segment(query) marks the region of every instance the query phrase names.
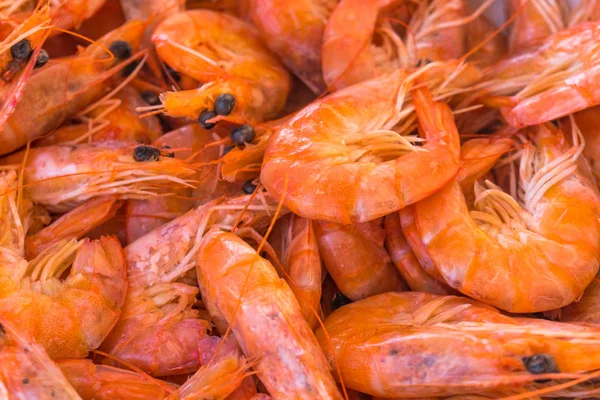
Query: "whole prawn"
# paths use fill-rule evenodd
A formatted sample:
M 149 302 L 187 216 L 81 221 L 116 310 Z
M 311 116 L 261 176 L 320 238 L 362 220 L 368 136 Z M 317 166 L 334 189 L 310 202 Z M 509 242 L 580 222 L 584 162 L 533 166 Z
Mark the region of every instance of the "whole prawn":
M 325 220 L 344 224 L 367 221 L 386 215 L 429 195 L 449 181 L 458 173 L 459 141 L 451 111 L 446 104 L 434 102 L 427 88 L 415 89 L 412 94 L 420 125 L 427 138 L 425 146 L 416 148 L 392 129 L 399 120 L 402 102 L 411 83 L 403 71 L 398 70 L 393 73 L 344 89 L 312 104 L 298 113 L 277 130 L 268 143 L 261 171 L 261 181 L 269 192 L 284 203 L 293 212 L 306 218 Z M 368 107 L 361 106 L 368 98 Z
M 416 292 L 395 293 L 389 292 L 361 300 L 340 308 L 325 320 L 324 327 L 317 330 L 316 335 L 332 366 L 339 365 L 344 383 L 350 388 L 375 396 L 390 398 L 412 398 L 484 393 L 494 390 L 509 391 L 518 388 L 533 390 L 537 381 L 548 379 L 567 379 L 581 376 L 598 368 L 598 359 L 595 355 L 599 350 L 598 327 L 551 322 L 537 319 L 507 317 L 491 307 L 466 298 L 451 296 L 439 296 Z M 582 388 L 579 395 L 586 397 L 586 388 Z
M 489 180 L 475 189 L 475 210 L 470 213 L 458 183 L 450 183 L 438 192 L 413 206 L 413 214 L 421 241 L 437 272 L 442 275 L 447 284 L 467 295 L 511 312 L 533 312 L 550 310 L 564 306 L 579 298 L 596 274 L 599 266 L 598 240 L 600 236 L 600 226 L 596 217 L 600 199 L 596 185 L 578 163 L 583 147 L 579 131 L 574 130 L 573 145 L 569 144 L 562 132 L 551 124 L 535 127 L 531 141 L 524 144 L 520 159 L 519 180 L 520 193 L 513 198 Z

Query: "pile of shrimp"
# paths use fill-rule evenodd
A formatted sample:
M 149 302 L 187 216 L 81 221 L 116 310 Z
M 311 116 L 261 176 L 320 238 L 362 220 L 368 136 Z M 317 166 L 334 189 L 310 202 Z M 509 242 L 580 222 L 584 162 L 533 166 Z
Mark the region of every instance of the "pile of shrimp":
M 0 0 L 0 399 L 191 400 L 345 399 L 600 399 L 600 0 L 484 0 L 475 6 L 466 0 Z M 501 25 L 487 18 L 500 9 L 506 16 Z

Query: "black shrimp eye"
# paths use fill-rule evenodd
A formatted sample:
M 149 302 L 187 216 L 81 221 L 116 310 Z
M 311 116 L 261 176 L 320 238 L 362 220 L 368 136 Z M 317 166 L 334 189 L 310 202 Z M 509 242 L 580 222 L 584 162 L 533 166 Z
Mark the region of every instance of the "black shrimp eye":
M 256 135 L 254 130 L 252 126 L 245 124 L 233 130 L 230 135 L 230 138 L 233 143 L 238 146 L 242 146 L 246 143 L 251 143 L 254 139 Z
M 133 157 L 135 161 L 140 162 L 151 161 L 157 161 L 160 155 L 160 150 L 154 147 L 145 145 L 138 145 L 134 150 Z
M 143 100 L 150 105 L 160 105 L 161 103 L 159 96 L 154 92 L 152 91 L 145 91 L 141 93 L 141 95 Z
M 551 356 L 547 354 L 536 354 L 530 357 L 523 357 L 522 360 L 528 372 L 532 374 L 557 373 L 559 372 L 555 362 Z
M 132 51 L 131 47 L 128 42 L 119 40 L 110 44 L 109 49 L 113 54 L 116 58 L 124 60 L 132 56 Z
M 47 51 L 43 49 L 41 49 L 36 59 L 35 63 L 34 68 L 40 68 L 44 66 L 49 60 L 49 55 Z
M 235 99 L 233 95 L 226 93 L 218 96 L 214 103 L 214 107 L 216 114 L 224 116 L 230 115 L 235 105 Z
M 417 67 L 420 67 L 431 63 L 432 61 L 426 58 L 424 59 L 419 59 L 417 63 Z
M 166 157 L 173 158 L 175 157 L 175 153 L 173 152 L 169 152 L 163 155 Z M 171 147 L 167 145 L 163 146 L 162 145 L 161 149 L 166 150 L 172 149 L 171 148 Z
M 10 51 L 12 57 L 16 60 L 26 60 L 30 56 L 31 52 L 31 46 L 30 41 L 26 39 L 23 39 L 11 46 Z
M 247 180 L 242 186 L 242 191 L 247 194 L 252 194 L 255 190 L 257 186 L 253 183 L 253 180 Z
M 214 128 L 216 124 L 207 122 L 209 120 L 216 117 L 216 113 L 213 111 L 205 109 L 200 114 L 198 120 L 200 124 L 203 128 L 208 130 Z
M 342 293 L 337 291 L 334 295 L 333 299 L 331 301 L 331 310 L 334 311 L 343 306 L 351 303 L 352 301 L 348 298 Z
M 167 71 L 168 75 L 170 75 L 173 79 L 174 81 L 179 82 L 181 79 L 181 75 L 171 67 L 167 64 L 165 64 L 165 67 Z

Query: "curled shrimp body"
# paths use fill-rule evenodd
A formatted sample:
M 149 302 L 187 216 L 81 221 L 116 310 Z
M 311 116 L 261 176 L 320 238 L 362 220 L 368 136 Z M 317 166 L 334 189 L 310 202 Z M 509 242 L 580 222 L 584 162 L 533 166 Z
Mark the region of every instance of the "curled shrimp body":
M 277 221 L 270 236 L 269 241 L 277 254 L 280 264 L 285 270 L 286 274 L 282 274 L 284 279 L 288 282 L 297 299 L 305 319 L 312 328 L 316 327 L 322 288 L 322 265 L 313 221 L 289 214 Z
M 48 355 L 43 347 L 21 333 L 11 324 L 0 318 L 0 398 L 8 400 L 27 400 L 31 399 L 46 400 L 53 399 L 76 400 L 81 399 L 75 390 Z
M 417 149 L 403 140 L 401 136 L 392 130 L 398 120 L 399 106 L 407 85 L 405 72 L 399 71 L 339 91 L 303 109 L 276 131 L 267 145 L 261 172 L 261 181 L 274 198 L 283 198 L 283 203 L 293 212 L 306 218 L 323 220 L 345 224 L 368 221 L 388 214 L 425 197 L 441 187 L 458 173 L 459 146 L 458 135 L 450 109 L 445 104 L 434 102 L 428 89 L 423 87 L 412 92 L 418 119 L 427 139 L 425 146 Z M 402 156 L 407 148 L 413 150 Z
M 135 161 L 138 143 L 123 141 L 105 141 L 75 145 L 59 145 L 35 148 L 30 150 L 26 159 L 24 174 L 25 193 L 33 201 L 55 212 L 66 212 L 92 198 L 113 194 L 122 199 L 143 199 L 159 194 L 161 188 L 168 184 L 183 186 L 187 185 L 184 179 L 194 175 L 194 170 L 183 161 L 160 155 L 157 159 Z M 4 164 L 20 163 L 27 153 L 21 152 L 2 159 Z
M 104 365 L 97 365 L 88 359 L 70 359 L 68 360 L 60 360 L 56 363 L 69 382 L 84 400 L 155 400 L 165 398 L 169 390 L 174 392 L 177 386 L 166 382 L 158 382 L 133 371 Z
M 583 145 L 574 134 L 574 146 L 570 146 L 561 131 L 550 125 L 537 127 L 532 143 L 526 143 L 521 154 L 519 176 L 521 194 L 516 196 L 519 202 L 490 182 L 476 188 L 475 210 L 470 213 L 458 183 L 451 183 L 429 198 L 415 205 L 413 215 L 423 244 L 438 273 L 442 275 L 447 284 L 467 295 L 511 312 L 534 312 L 550 310 L 564 306 L 579 298 L 598 271 L 599 262 L 598 248 L 600 236 L 600 226 L 596 217 L 600 198 L 596 186 L 578 164 Z
M 0 302 L 0 315 L 21 328 L 26 334 L 31 336 L 44 346 L 51 358 L 79 358 L 87 356 L 89 351 L 98 348 L 118 320 L 126 289 L 125 260 L 121 246 L 115 238 L 104 237 L 96 241 L 84 240 L 80 242 L 72 241 L 63 241 L 41 253 L 36 259 L 18 269 L 4 265 L 0 274 L 11 278 L 13 285 L 10 291 L 4 288 Z M 71 267 L 66 279 L 61 277 Z
M 402 398 L 417 398 L 421 396 L 437 396 L 511 389 L 532 386 L 536 380 L 566 377 L 570 374 L 590 371 L 597 368 L 598 359 L 592 355 L 599 351 L 598 327 L 589 327 L 525 318 L 512 318 L 501 314 L 495 309 L 469 299 L 451 296 L 439 296 L 415 292 L 381 294 L 344 306 L 328 317 L 316 334 L 331 364 L 336 360 L 345 384 L 350 388 L 376 396 Z M 528 361 L 533 358 L 547 361 L 546 368 L 532 369 Z
M 283 64 L 297 76 L 315 93 L 321 93 L 326 89 L 321 70 L 321 49 L 324 29 L 328 19 L 336 4 L 337 0 L 303 0 L 291 2 L 283 0 L 251 0 L 249 7 L 252 19 L 269 48 L 278 55 Z
M 255 367 L 259 378 L 274 398 L 300 398 L 341 399 L 323 354 L 309 326 L 306 322 L 293 293 L 285 281 L 279 278 L 273 266 L 258 255 L 254 249 L 234 234 L 212 230 L 202 239 L 196 265 L 200 284 L 203 289 L 203 298 L 209 298 L 211 303 L 215 304 L 220 314 L 231 324 L 233 332 L 245 355 L 251 359 L 258 356 Z
M 551 35 L 538 47 L 501 61 L 486 71 L 482 100 L 490 106 L 499 108 L 507 124 L 518 128 L 542 123 L 565 116 L 600 103 L 599 69 L 600 55 L 597 49 L 597 38 L 600 33 L 600 22 L 591 22 L 561 30 Z
M 283 109 L 290 87 L 290 78 L 288 73 L 263 45 L 254 27 L 230 15 L 206 10 L 193 10 L 173 15 L 164 20 L 154 32 L 152 39 L 160 58 L 175 70 L 206 84 L 196 90 L 163 93 L 161 97 L 165 111 L 168 115 L 197 119 L 203 110 L 212 110 L 217 97 L 222 94 L 232 94 L 235 99 L 235 105 L 227 118 L 238 121 L 261 121 L 273 118 Z
M 119 72 L 126 63 L 116 57 L 111 60 L 105 50 L 112 43 L 118 40 L 127 42 L 133 50 L 138 47 L 144 27 L 141 21 L 132 21 L 103 36 L 96 44 L 90 45 L 78 55 L 46 66 L 30 77 L 18 103 L 12 105 L 14 109 L 6 121 L 1 127 L 0 138 L 3 144 L 0 154 L 7 154 L 59 126 L 62 121 L 73 116 L 90 103 L 96 101 L 122 79 Z
M 514 54 L 532 48 L 545 40 L 548 36 L 559 31 L 565 27 L 564 14 L 566 3 L 562 0 L 509 0 L 509 14 L 518 13 L 510 31 L 509 40 L 509 51 Z
M 351 225 L 344 225 L 321 221 L 315 221 L 319 249 L 326 268 L 336 285 L 344 295 L 352 300 L 356 300 L 373 295 L 389 291 L 401 291 L 406 288 L 403 281 L 394 267 L 389 255 L 384 246 L 385 232 L 381 226 L 380 219 Z

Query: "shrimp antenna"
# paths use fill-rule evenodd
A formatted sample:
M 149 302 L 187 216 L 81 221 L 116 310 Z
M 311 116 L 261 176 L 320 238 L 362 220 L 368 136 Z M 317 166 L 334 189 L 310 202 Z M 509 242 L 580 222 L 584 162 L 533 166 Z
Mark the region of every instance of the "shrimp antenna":
M 96 45 L 106 52 L 110 57 L 108 59 L 96 60 L 90 60 L 93 62 L 108 62 L 114 60 L 114 55 L 108 48 L 97 41 L 75 32 L 53 26 L 52 30 L 67 34 L 83 40 L 93 45 Z
M 566 389 L 594 378 L 600 377 L 600 370 L 597 370 L 588 374 L 584 374 L 583 376 L 572 381 L 554 385 L 549 387 L 544 388 L 535 390 L 525 393 L 510 396 L 506 397 L 503 397 L 499 400 L 517 400 L 528 399 L 532 396 L 536 396 L 541 395 L 552 393 L 558 391 L 562 389 Z

